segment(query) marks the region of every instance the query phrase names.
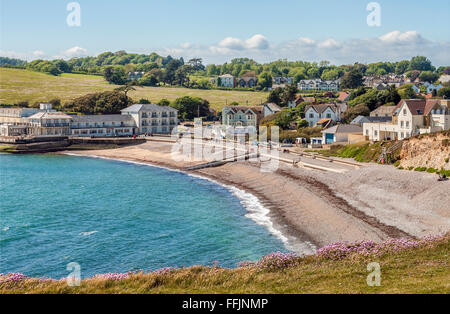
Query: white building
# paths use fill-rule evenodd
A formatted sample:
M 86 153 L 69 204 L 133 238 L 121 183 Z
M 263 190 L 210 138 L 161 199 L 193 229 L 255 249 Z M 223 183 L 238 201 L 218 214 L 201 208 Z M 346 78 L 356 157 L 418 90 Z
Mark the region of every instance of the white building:
M 264 108 L 261 106 L 248 107 L 244 106 L 225 106 L 222 111 L 222 124 L 227 126 L 240 127 L 245 127 L 252 126 L 257 128 L 260 120 L 264 117 Z
M 394 111 L 392 122 L 363 123 L 363 133 L 370 141 L 393 140 L 401 140 L 414 135 L 439 131 L 450 129 L 450 123 L 449 100 L 427 99 L 429 100 L 415 99 L 411 100 L 401 100 Z
M 136 122 L 131 115 L 124 115 L 114 114 L 112 115 L 84 115 L 72 116 L 71 125 L 71 135 L 78 137 L 103 137 L 126 136 L 130 136 L 136 133 Z
M 221 87 L 225 87 L 234 88 L 235 86 L 235 78 L 233 75 L 229 74 L 225 74 L 220 76 L 217 78 L 217 85 Z
M 136 127 L 135 133 L 140 134 L 150 133 L 153 134 L 170 134 L 174 128 L 178 125 L 178 110 L 168 106 L 159 106 L 155 104 L 135 104 L 122 110 L 121 111 L 122 115 L 130 115 L 134 119 Z
M 314 126 L 318 121 L 324 118 L 330 119 L 335 122 L 339 121 L 341 112 L 340 111 L 340 107 L 335 104 L 320 104 L 318 105 L 312 105 L 306 106 L 305 111 L 305 118 L 308 122 L 310 127 Z
M 39 112 L 25 119 L 27 119 L 29 123 L 28 126 L 28 134 L 34 136 L 41 137 L 70 136 L 70 125 L 72 117 L 68 115 L 61 112 Z
M 299 90 L 304 90 L 325 91 L 338 91 L 340 88 L 340 81 L 338 80 L 328 81 L 324 81 L 320 79 L 315 79 L 313 80 L 300 80 L 297 85 Z

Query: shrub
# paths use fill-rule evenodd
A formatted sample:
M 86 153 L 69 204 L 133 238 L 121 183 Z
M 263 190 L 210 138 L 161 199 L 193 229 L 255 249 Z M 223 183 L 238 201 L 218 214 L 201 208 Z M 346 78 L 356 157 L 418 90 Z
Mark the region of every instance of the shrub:
M 438 170 L 434 168 L 428 168 L 426 171 L 429 173 L 436 173 Z
M 427 170 L 427 168 L 425 167 L 418 167 L 413 170 L 416 171 L 423 172 Z
M 397 160 L 394 164 L 395 167 L 398 167 L 400 165 L 400 161 Z

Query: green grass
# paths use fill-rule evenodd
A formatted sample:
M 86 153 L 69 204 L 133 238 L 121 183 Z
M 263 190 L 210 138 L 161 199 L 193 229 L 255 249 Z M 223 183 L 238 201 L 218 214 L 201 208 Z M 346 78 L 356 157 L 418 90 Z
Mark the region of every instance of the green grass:
M 60 76 L 54 76 L 36 72 L 20 69 L 0 68 L 0 104 L 16 104 L 22 101 L 27 101 L 31 104 L 38 102 L 44 102 L 58 97 L 63 103 L 67 101 L 89 93 L 113 90 L 118 85 L 112 85 L 108 83 L 100 76 L 64 73 Z M 221 110 L 224 105 L 228 103 L 237 102 L 242 105 L 246 105 L 248 100 L 248 105 L 258 105 L 266 101 L 268 92 L 214 90 L 205 90 L 170 87 L 138 87 L 136 91 L 132 91 L 127 94 L 136 101 L 142 98 L 146 98 L 154 102 L 156 102 L 163 98 L 171 100 L 184 96 L 194 96 L 203 98 L 208 100 L 212 108 L 216 110 Z
M 217 267 L 196 266 L 162 273 L 134 274 L 128 278 L 120 280 L 102 279 L 84 279 L 80 287 L 68 287 L 65 281 L 45 282 L 33 278 L 13 283 L 0 283 L 0 293 L 140 293 L 259 293 L 349 293 L 353 294 L 362 293 L 450 293 L 450 238 L 446 236 L 437 241 L 416 247 L 393 252 L 389 251 L 377 257 L 366 257 L 359 255 L 351 255 L 341 260 L 334 260 L 316 256 L 310 256 L 298 259 L 294 265 L 279 269 L 263 269 L 251 267 L 242 267 L 234 269 L 225 269 Z M 367 286 L 366 279 L 369 273 L 366 265 L 375 261 L 381 265 L 381 286 Z

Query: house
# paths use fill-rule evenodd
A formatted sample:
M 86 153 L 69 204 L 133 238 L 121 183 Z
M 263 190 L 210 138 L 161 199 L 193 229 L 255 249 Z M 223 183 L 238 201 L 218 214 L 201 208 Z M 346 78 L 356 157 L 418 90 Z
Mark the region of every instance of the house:
M 363 128 L 357 125 L 349 124 L 339 124 L 337 125 L 322 131 L 322 139 L 324 144 L 343 143 L 349 143 L 349 139 L 351 135 L 361 135 L 362 137 L 363 132 Z
M 443 85 L 441 84 L 437 85 L 431 84 L 427 82 L 425 82 L 424 85 L 425 85 L 427 94 L 429 94 L 433 92 L 433 90 L 436 90 L 437 93 L 442 87 L 443 89 Z
M 316 125 L 316 126 L 321 128 L 324 129 L 331 127 L 335 125 L 335 121 L 329 118 L 323 118 L 317 122 Z
M 274 114 L 281 111 L 282 109 L 277 104 L 273 103 L 267 103 L 263 105 L 264 109 L 264 117 L 266 117 L 270 115 Z
M 376 117 L 370 116 L 368 117 L 360 115 L 353 119 L 350 124 L 360 125 L 362 128 L 364 123 L 381 122 L 390 122 L 392 121 L 392 117 L 384 116 L 386 117 Z
M 370 117 L 392 117 L 393 115 L 394 109 L 395 111 L 396 106 L 381 106 L 377 108 L 370 113 Z
M 273 85 L 291 85 L 293 82 L 293 78 L 291 77 L 273 77 L 272 80 Z
M 343 102 L 347 102 L 349 100 L 351 93 L 346 91 L 344 92 L 340 92 L 338 98 L 339 101 Z
M 443 84 L 446 83 L 450 82 L 450 75 L 446 74 L 444 74 L 440 76 L 439 81 L 439 82 Z
M 412 84 L 411 87 L 416 94 L 420 94 L 420 92 L 421 92 L 419 87 L 415 84 Z
M 136 123 L 131 115 L 125 115 L 113 114 L 111 115 L 84 115 L 72 116 L 71 125 L 71 135 L 78 137 L 103 137 L 126 136 L 130 136 L 136 133 Z
M 288 108 L 291 109 L 296 108 L 300 103 L 305 102 L 304 98 L 301 96 L 298 97 L 294 100 L 288 102 Z
M 66 136 L 70 136 L 70 125 L 72 117 L 68 115 L 61 112 L 39 112 L 26 118 L 28 121 L 28 129 L 27 134 L 38 137 L 45 137 Z
M 339 107 L 335 104 L 330 104 L 308 105 L 305 109 L 305 118 L 308 122 L 310 127 L 314 126 L 317 122 L 323 118 L 328 118 L 334 121 L 340 121 L 340 111 Z
M 251 126 L 257 128 L 261 119 L 264 117 L 264 107 L 262 106 L 249 107 L 243 106 L 225 106 L 222 111 L 222 124 L 227 126 L 240 127 L 247 127 Z
M 235 78 L 233 75 L 229 74 L 226 74 L 219 76 L 216 81 L 217 85 L 217 86 L 222 87 L 234 88 L 235 86 Z
M 54 112 L 56 111 L 52 109 L 52 104 L 40 104 L 40 108 L 35 108 L 13 107 L 0 107 L 0 124 L 4 123 L 9 124 L 15 125 L 19 125 L 28 123 L 27 118 L 39 112 L 47 112 L 45 111 Z
M 128 80 L 133 81 L 137 81 L 139 80 L 144 76 L 145 72 L 129 72 L 128 75 Z
M 257 78 L 255 72 L 253 72 L 251 71 L 244 74 L 240 77 L 237 80 L 237 86 L 243 88 L 251 88 L 257 85 Z
M 449 100 L 429 99 L 424 100 L 420 99 L 410 99 L 406 100 L 401 100 L 394 110 L 393 117 L 391 122 L 363 123 L 364 134 L 370 141 L 391 140 L 402 140 L 414 135 L 439 131 L 450 129 L 450 121 Z
M 156 134 L 170 134 L 178 124 L 178 110 L 168 106 L 159 106 L 155 104 L 135 104 L 122 110 L 121 111 L 122 115 L 130 115 L 134 119 L 136 127 L 135 132 L 137 134 L 143 134 L 147 133 Z
M 304 90 L 325 91 L 338 91 L 340 88 L 340 81 L 338 80 L 328 81 L 324 81 L 320 79 L 315 79 L 313 80 L 300 80 L 297 85 L 299 90 Z

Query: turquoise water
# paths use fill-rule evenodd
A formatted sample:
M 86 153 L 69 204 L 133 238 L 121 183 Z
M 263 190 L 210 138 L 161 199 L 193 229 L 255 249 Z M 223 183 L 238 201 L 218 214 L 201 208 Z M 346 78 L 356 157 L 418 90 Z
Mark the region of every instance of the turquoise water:
M 99 273 L 123 272 L 195 265 L 210 265 L 216 261 L 223 267 L 235 267 L 237 262 L 245 260 L 255 260 L 273 251 L 287 251 L 282 241 L 271 233 L 263 226 L 246 217 L 247 212 L 239 199 L 226 188 L 208 181 L 181 173 L 153 167 L 116 161 L 72 156 L 46 155 L 11 155 L 1 154 L 0 162 L 0 273 L 20 272 L 30 276 L 61 278 L 70 274 L 66 269 L 68 263 L 75 262 L 80 264 L 82 277 L 89 277 Z

